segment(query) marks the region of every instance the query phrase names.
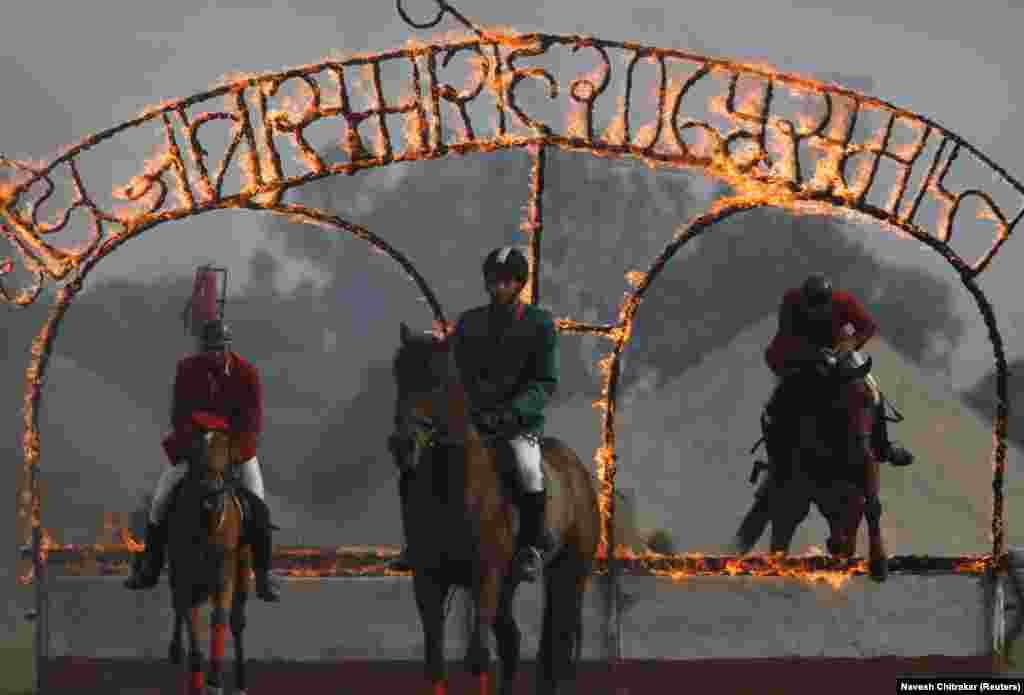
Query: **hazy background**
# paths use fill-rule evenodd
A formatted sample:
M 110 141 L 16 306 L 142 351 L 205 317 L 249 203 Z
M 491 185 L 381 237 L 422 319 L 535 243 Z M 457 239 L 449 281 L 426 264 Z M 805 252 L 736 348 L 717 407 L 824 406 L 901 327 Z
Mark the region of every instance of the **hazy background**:
M 393 395 L 388 366 L 401 320 L 426 330 L 431 316 L 408 280 L 362 243 L 263 214 L 217 212 L 152 230 L 123 248 L 94 271 L 64 323 L 43 396 L 44 523 L 64 542 L 92 540 L 104 510 L 129 511 L 162 471 L 159 437 L 165 427 L 174 361 L 190 348 L 179 318 L 196 265 L 210 260 L 230 268 L 229 310 L 238 349 L 261 368 L 265 386 L 267 435 L 260 459 L 284 543 L 396 543 L 400 540 L 393 469 L 384 449 Z M 638 497 L 638 522 L 651 528 L 668 522 L 680 548 L 715 547 L 734 530 L 734 523 L 703 524 L 700 514 L 661 515 L 641 501 L 681 487 L 695 500 L 710 486 L 749 501 L 749 457 L 738 454 L 758 437 L 756 406 L 766 398 L 770 381 L 735 382 L 739 360 L 763 375 L 759 359 L 780 294 L 814 268 L 867 299 L 888 342 L 946 402 L 968 393 L 980 409 L 993 389 L 975 390 L 991 369 L 991 349 L 971 299 L 936 255 L 874 227 L 762 211 L 733 218 L 676 256 L 645 300 L 626 361 L 620 481 Z M 837 82 L 931 117 L 978 146 L 1013 175 L 1024 173 L 1024 146 L 1010 122 L 1023 88 L 1016 31 L 1024 15 L 1010 3 L 941 7 L 930 2 L 790 3 L 729 0 L 697 5 L 463 0 L 457 8 L 482 23 L 555 33 L 576 32 L 759 62 Z M 317 61 L 334 51 L 384 50 L 456 25 L 416 33 L 400 21 L 391 3 L 290 2 L 64 3 L 43 0 L 19 6 L 17 19 L 0 25 L 1 152 L 11 157 L 48 158 L 60 147 L 136 114 L 148 104 L 201 91 L 227 73 L 268 71 Z M 333 210 L 394 242 L 424 272 L 450 316 L 483 300 L 479 261 L 494 246 L 519 241 L 530 163 L 522 151 L 410 164 L 308 184 L 292 198 Z M 542 301 L 560 317 L 605 321 L 614 318 L 629 270 L 644 270 L 678 225 L 701 210 L 715 190 L 699 177 L 553 151 L 548 159 Z M 5 310 L 0 452 L 10 504 L 18 465 L 22 382 L 31 337 L 44 320 L 47 296 L 33 307 Z M 599 388 L 594 363 L 604 347 L 587 338 L 562 337 L 562 384 L 552 426 L 589 461 L 596 445 L 596 411 L 584 413 Z M 981 283 L 994 299 L 1009 354 L 1019 359 L 1018 265 L 1024 249 L 1010 242 Z M 115 148 L 91 165 L 119 182 L 137 171 L 154 141 L 138 140 L 138 152 Z M 715 454 L 717 467 L 686 468 L 696 430 L 731 447 Z M 987 452 L 971 450 L 962 459 L 985 482 Z M 409 0 L 408 10 L 420 19 L 433 14 L 432 3 Z M 0 536 L 13 547 L 13 503 Z M 728 399 L 719 380 L 733 375 Z M 524 84 L 523 102 L 540 94 Z M 738 523 L 743 506 L 726 514 Z

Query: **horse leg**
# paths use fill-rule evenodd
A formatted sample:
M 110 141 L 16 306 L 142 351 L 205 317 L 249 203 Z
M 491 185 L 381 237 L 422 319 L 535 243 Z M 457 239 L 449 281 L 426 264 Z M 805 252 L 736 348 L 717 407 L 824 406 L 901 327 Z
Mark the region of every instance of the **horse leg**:
M 248 597 L 247 591 L 236 590 L 231 608 L 230 623 L 234 646 L 235 661 L 234 668 L 234 688 L 237 695 L 244 695 L 247 686 L 244 654 L 243 633 L 246 623 L 245 607 Z
M 778 495 L 772 520 L 771 547 L 771 553 L 788 553 L 797 528 L 809 514 L 810 508 L 810 499 L 799 481 L 791 480 L 788 492 Z
M 432 695 L 446 695 L 447 691 L 445 658 L 444 657 L 444 603 L 449 591 L 449 584 L 429 574 L 416 570 L 413 579 L 415 597 L 423 628 L 425 641 L 425 675 L 433 686 Z
M 561 695 L 575 677 L 576 659 L 580 653 L 582 636 L 582 598 L 587 578 L 570 555 L 564 555 L 545 570 L 544 622 L 542 628 L 541 650 L 538 656 L 538 673 L 537 692 L 543 695 Z
M 496 641 L 501 668 L 501 680 L 499 684 L 499 695 L 509 695 L 512 691 L 520 663 L 521 651 L 521 634 L 514 616 L 514 598 L 519 583 L 513 580 L 508 580 L 502 586 L 501 592 L 498 603 L 498 610 L 493 629 Z
M 832 489 L 823 494 L 819 506 L 830 527 L 830 537 L 828 543 L 829 554 L 839 557 L 851 557 L 856 554 L 857 536 L 864 509 L 864 502 L 862 492 L 853 486 L 837 482 Z
M 879 462 L 871 445 L 871 435 L 876 422 L 877 410 L 872 399 L 868 397 L 867 385 L 862 384 L 850 387 L 848 409 L 850 424 L 848 463 L 863 466 L 863 484 L 865 501 L 864 514 L 868 526 L 869 548 L 869 569 L 871 578 L 882 583 L 887 577 L 887 560 L 880 522 L 881 506 L 879 499 L 880 484 L 879 477 Z
M 227 617 L 231 611 L 234 589 L 233 582 L 229 580 L 218 586 L 211 599 L 210 651 L 206 695 L 221 695 L 223 691 L 223 666 L 227 625 Z
M 203 695 L 202 655 L 198 635 L 199 607 L 190 607 L 185 613 L 185 626 L 188 632 L 189 640 L 189 672 L 187 678 L 187 691 L 193 695 Z
M 767 487 L 758 491 L 753 504 L 743 519 L 735 535 L 734 546 L 735 552 L 742 555 L 750 552 L 760 539 L 772 517 L 773 496 L 775 492 L 774 487 Z M 769 481 L 768 486 L 773 485 Z
M 477 679 L 479 695 L 488 695 L 489 691 L 490 650 L 487 644 L 489 636 L 495 625 L 502 582 L 502 577 L 497 571 L 489 570 L 482 577 L 475 593 L 475 618 L 474 627 L 466 657 L 466 666 Z
M 170 663 L 174 665 L 181 665 L 183 656 L 182 641 L 182 634 L 184 623 L 182 612 L 176 607 L 171 643 L 170 642 L 168 658 Z
M 879 582 L 885 581 L 887 577 L 887 560 L 880 521 L 881 509 L 879 498 L 879 463 L 870 447 L 869 434 L 862 434 L 854 437 L 852 442 L 851 461 L 861 461 L 864 468 L 864 517 L 867 522 L 869 542 L 869 570 L 871 578 Z

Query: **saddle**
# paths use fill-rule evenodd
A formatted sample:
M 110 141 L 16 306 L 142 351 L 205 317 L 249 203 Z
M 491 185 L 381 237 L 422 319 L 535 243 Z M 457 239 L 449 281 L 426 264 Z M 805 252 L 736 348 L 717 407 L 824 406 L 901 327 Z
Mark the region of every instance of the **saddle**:
M 243 486 L 234 473 L 221 480 L 202 480 L 195 477 L 191 469 L 184 479 L 176 484 L 169 496 L 167 518 L 177 505 L 188 484 L 197 485 L 197 493 L 201 512 L 199 521 L 203 532 L 211 531 L 208 525 L 211 519 L 217 519 L 224 511 L 228 497 L 233 498 L 238 504 L 241 516 L 241 525 L 244 544 L 249 536 L 251 527 L 259 524 L 261 519 L 266 519 L 268 515 L 260 508 L 266 505 Z
M 497 438 L 488 441 L 487 446 L 494 450 L 499 482 L 503 496 L 515 503 L 519 501 L 522 491 L 515 455 L 511 447 L 505 439 Z M 445 454 L 438 451 L 433 454 L 437 458 L 432 458 L 434 489 L 435 496 L 447 502 L 447 467 L 438 463 L 444 461 Z M 541 438 L 542 455 L 551 445 L 554 440 L 550 438 Z M 442 443 L 439 447 L 447 446 Z

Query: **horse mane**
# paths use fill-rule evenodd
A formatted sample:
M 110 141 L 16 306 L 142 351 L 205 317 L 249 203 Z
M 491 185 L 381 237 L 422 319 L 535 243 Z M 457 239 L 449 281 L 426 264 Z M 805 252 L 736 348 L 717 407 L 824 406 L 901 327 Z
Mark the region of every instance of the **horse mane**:
M 429 334 L 411 334 L 402 341 L 393 359 L 393 371 L 396 383 L 400 391 L 426 391 L 440 384 L 447 375 L 447 364 L 437 358 L 447 345 Z
M 223 475 L 231 462 L 233 455 L 233 443 L 229 433 L 215 430 L 207 433 L 208 443 L 206 449 L 206 468 L 212 475 Z

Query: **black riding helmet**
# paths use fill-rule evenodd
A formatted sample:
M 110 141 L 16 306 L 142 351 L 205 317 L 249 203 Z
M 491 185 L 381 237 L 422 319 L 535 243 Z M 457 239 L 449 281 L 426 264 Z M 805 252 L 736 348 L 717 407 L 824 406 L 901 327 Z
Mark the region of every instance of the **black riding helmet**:
M 816 273 L 809 276 L 805 281 L 801 287 L 801 296 L 806 306 L 811 307 L 815 307 L 823 305 L 831 300 L 833 292 L 833 285 L 829 278 L 823 274 Z
M 529 262 L 521 251 L 511 246 L 506 246 L 492 251 L 487 256 L 483 265 L 483 273 L 485 278 L 491 275 L 509 275 L 519 282 L 525 283 L 529 276 Z

